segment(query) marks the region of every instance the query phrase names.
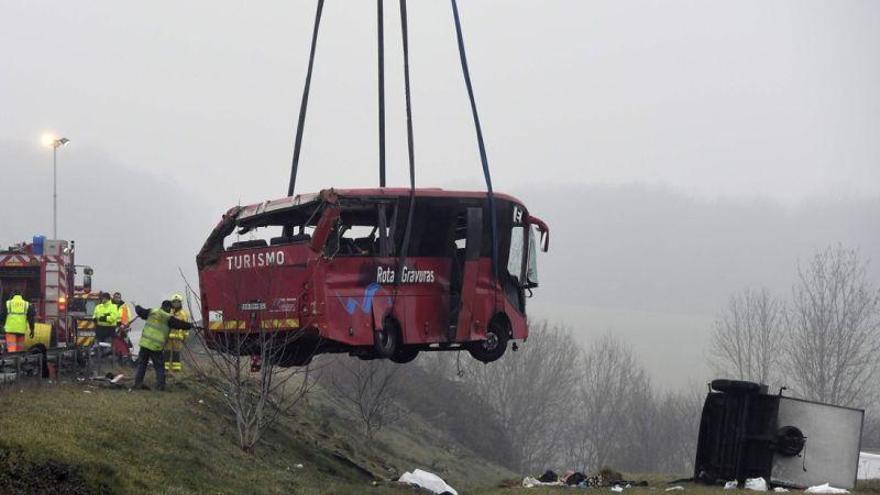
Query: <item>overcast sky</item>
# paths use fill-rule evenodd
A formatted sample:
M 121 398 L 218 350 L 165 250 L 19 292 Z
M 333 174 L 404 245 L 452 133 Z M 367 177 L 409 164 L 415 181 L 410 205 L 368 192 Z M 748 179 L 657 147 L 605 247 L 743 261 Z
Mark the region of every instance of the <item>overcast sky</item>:
M 766 285 L 784 293 L 790 287 L 797 263 L 818 247 L 841 242 L 874 259 L 873 279 L 880 269 L 880 1 L 588 1 L 460 0 L 460 7 L 470 65 L 496 188 L 523 196 L 531 210 L 550 222 L 555 239 L 533 307 L 536 313 L 588 328 L 591 336 L 612 330 L 643 344 L 647 355 L 662 341 L 674 347 L 648 364 L 662 379 L 685 383 L 705 361 L 700 353 L 715 311 L 735 289 Z M 72 140 L 59 154 L 60 237 L 77 239 L 82 262 L 94 264 L 98 283 L 152 302 L 180 284 L 179 266 L 193 278 L 193 258 L 209 229 L 229 206 L 280 197 L 286 192 L 295 124 L 303 84 L 315 1 L 242 1 L 0 0 L 0 195 L 7 207 L 0 216 L 0 246 L 51 231 L 51 151 L 38 147 L 41 134 L 50 129 Z M 297 191 L 377 184 L 377 137 L 375 1 L 328 1 L 325 5 Z M 448 1 L 410 0 L 409 11 L 417 180 L 420 186 L 483 188 L 474 131 L 459 63 Z M 407 184 L 402 62 L 397 1 L 386 1 L 386 57 L 389 184 Z M 158 223 L 168 228 L 157 243 L 152 228 Z
M 464 1 L 461 10 L 474 82 L 498 188 L 511 188 L 532 183 L 664 183 L 698 195 L 762 195 L 789 200 L 817 194 L 878 194 L 880 180 L 880 1 L 641 1 Z M 291 156 L 293 130 L 306 64 L 315 1 L 68 1 L 2 0 L 0 10 L 0 139 L 36 143 L 44 129 L 54 129 L 73 140 L 65 155 L 98 149 L 123 165 L 152 173 L 169 175 L 223 205 L 283 195 Z M 329 1 L 325 7 L 301 171 L 303 189 L 375 183 L 377 166 L 375 2 Z M 410 1 L 412 78 L 418 181 L 425 186 L 449 183 L 479 186 L 481 178 L 448 1 Z M 406 179 L 399 21 L 395 2 L 386 2 L 390 180 L 403 185 Z

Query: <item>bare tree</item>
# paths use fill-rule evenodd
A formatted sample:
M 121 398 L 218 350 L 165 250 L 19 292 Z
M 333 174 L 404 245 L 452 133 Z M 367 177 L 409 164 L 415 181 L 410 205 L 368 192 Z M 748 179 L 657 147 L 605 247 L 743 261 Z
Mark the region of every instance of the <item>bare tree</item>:
M 303 330 L 278 332 L 275 322 L 291 318 L 291 315 L 274 315 L 272 319 L 264 319 L 254 311 L 248 321 L 220 322 L 221 329 L 212 328 L 209 321 L 193 328 L 194 335 L 185 348 L 186 355 L 196 374 L 201 380 L 215 390 L 234 416 L 238 435 L 239 446 L 244 452 L 253 453 L 263 434 L 281 415 L 289 413 L 314 385 L 310 366 L 290 367 L 293 363 L 304 364 L 309 361 L 316 347 L 313 343 L 304 344 L 298 341 L 306 335 Z M 187 283 L 187 303 L 192 315 L 201 314 L 201 301 Z M 310 321 L 301 321 L 300 328 L 308 328 Z M 230 297 L 240 300 L 232 286 Z
M 739 379 L 767 384 L 776 378 L 778 371 L 778 364 L 785 333 L 785 306 L 781 300 L 771 295 L 767 289 L 754 290 L 747 289 L 742 292 L 731 296 L 727 306 L 716 321 L 711 346 L 711 362 L 718 372 L 732 375 Z
M 518 352 L 488 365 L 469 359 L 464 362 L 464 380 L 476 395 L 488 404 L 496 413 L 499 421 L 508 431 L 516 452 L 519 468 L 524 471 L 542 469 L 555 462 L 559 462 L 564 451 L 565 425 L 567 417 L 572 414 L 576 400 L 577 366 L 581 351 L 568 330 L 542 323 L 534 324 L 527 342 L 522 345 Z
M 797 392 L 810 399 L 842 405 L 868 405 L 875 397 L 880 364 L 880 291 L 869 283 L 866 277 L 867 262 L 861 260 L 857 252 L 839 245 L 819 251 L 806 266 L 798 266 L 799 281 L 793 290 L 793 306 L 789 316 L 791 336 L 786 363 L 789 377 Z
M 631 419 L 631 414 L 644 404 L 646 387 L 649 387 L 649 378 L 628 347 L 610 335 L 607 335 L 589 347 L 580 367 L 580 381 L 576 390 L 577 404 L 573 411 L 570 425 L 568 454 L 572 464 L 585 472 L 589 469 L 597 469 L 622 459 L 626 448 L 626 435 Z
M 690 391 L 668 392 L 657 399 L 658 409 L 657 422 L 653 425 L 658 438 L 655 443 L 657 447 L 654 452 L 655 464 L 651 471 L 658 472 L 681 474 L 692 473 L 702 409 L 706 394 L 706 389 L 701 387 L 694 387 Z
M 336 359 L 329 371 L 330 380 L 336 395 L 352 405 L 367 437 L 371 438 L 384 427 L 397 421 L 404 415 L 404 411 L 397 403 L 398 372 L 402 366 L 385 360 L 365 360 L 346 358 Z

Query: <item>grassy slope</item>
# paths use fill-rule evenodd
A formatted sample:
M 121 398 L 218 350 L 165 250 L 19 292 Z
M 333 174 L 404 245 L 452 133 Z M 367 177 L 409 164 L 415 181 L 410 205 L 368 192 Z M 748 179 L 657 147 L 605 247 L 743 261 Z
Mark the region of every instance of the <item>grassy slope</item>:
M 437 472 L 456 487 L 471 489 L 492 484 L 513 474 L 476 457 L 415 416 L 407 417 L 401 424 L 380 432 L 374 441 L 367 441 L 339 404 L 317 390 L 297 415 L 286 418 L 269 433 L 255 456 L 244 454 L 236 446 L 235 428 L 213 396 L 193 380 L 175 382 L 168 393 L 136 392 L 90 387 L 80 384 L 58 384 L 27 388 L 0 388 L 0 452 L 21 447 L 26 463 L 22 464 L 17 453 L 10 456 L 17 464 L 11 464 L 0 455 L 0 493 L 12 470 L 18 473 L 56 461 L 70 467 L 93 491 L 121 493 L 413 493 L 393 485 L 371 486 L 369 472 L 378 477 L 390 479 L 417 466 Z
M 64 488 L 66 493 L 267 493 L 340 493 L 417 493 L 411 489 L 390 483 L 373 484 L 364 470 L 390 480 L 404 470 L 421 467 L 439 474 L 462 493 L 543 495 L 570 491 L 565 489 L 494 488 L 499 480 L 519 477 L 472 454 L 416 416 L 410 416 L 400 424 L 379 433 L 374 441 L 366 441 L 341 405 L 318 390 L 298 413 L 271 430 L 255 456 L 244 454 L 236 447 L 234 427 L 219 404 L 195 381 L 184 380 L 174 384 L 169 393 L 135 392 L 90 387 L 79 384 L 58 384 L 27 388 L 0 388 L 0 493 L 6 493 L 11 487 L 28 488 L 34 493 L 45 493 L 47 488 Z M 627 495 L 659 494 L 667 487 L 658 477 L 650 477 L 652 488 L 626 490 Z M 686 492 L 697 495 L 721 495 L 722 489 L 685 484 Z M 880 493 L 877 484 L 861 485 L 860 493 Z M 45 480 L 44 485 L 34 484 L 34 479 Z

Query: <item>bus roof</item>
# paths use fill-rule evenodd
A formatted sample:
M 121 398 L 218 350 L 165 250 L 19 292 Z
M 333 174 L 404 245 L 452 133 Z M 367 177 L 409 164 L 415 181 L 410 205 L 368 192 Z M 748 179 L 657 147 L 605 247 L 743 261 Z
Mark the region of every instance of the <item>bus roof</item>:
M 315 193 L 307 193 L 294 196 L 271 200 L 242 207 L 237 217 L 241 219 L 302 205 L 308 204 L 321 199 L 340 198 L 392 198 L 409 197 L 411 189 L 407 188 L 373 188 L 351 189 L 335 189 L 331 188 Z M 415 196 L 419 198 L 487 198 L 489 194 L 485 191 L 476 191 L 446 190 L 439 188 L 415 188 Z M 493 193 L 495 199 L 512 202 L 522 205 L 521 201 L 510 195 L 502 193 Z

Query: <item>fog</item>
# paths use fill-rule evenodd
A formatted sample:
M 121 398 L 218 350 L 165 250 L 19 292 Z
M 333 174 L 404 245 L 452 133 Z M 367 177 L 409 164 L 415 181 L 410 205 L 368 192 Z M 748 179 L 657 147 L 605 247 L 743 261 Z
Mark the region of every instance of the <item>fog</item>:
M 608 331 L 625 337 L 659 383 L 676 388 L 707 377 L 705 349 L 714 316 L 732 292 L 752 285 L 788 295 L 799 262 L 826 245 L 841 243 L 874 260 L 869 277 L 880 282 L 880 6 L 870 1 L 820 2 L 515 2 L 468 1 L 460 6 L 470 64 L 496 188 L 516 195 L 552 227 L 551 251 L 541 258 L 541 284 L 530 304 L 534 316 L 565 322 L 586 342 Z M 295 122 L 306 65 L 314 2 L 66 2 L 11 0 L 0 3 L 0 237 L 2 247 L 51 231 L 51 151 L 39 146 L 40 135 L 50 129 L 72 140 L 59 154 L 59 236 L 77 241 L 78 262 L 94 265 L 96 287 L 117 290 L 149 305 L 183 285 L 179 269 L 194 283 L 194 255 L 222 212 L 232 205 L 279 197 L 286 191 Z M 375 3 L 328 2 L 324 12 L 298 186 L 304 192 L 334 186 L 369 186 L 377 183 Z M 483 188 L 474 133 L 457 57 L 451 14 L 445 2 L 412 2 L 409 9 L 417 181 L 419 186 Z M 407 183 L 399 19 L 394 2 L 386 2 L 386 57 L 389 184 Z

